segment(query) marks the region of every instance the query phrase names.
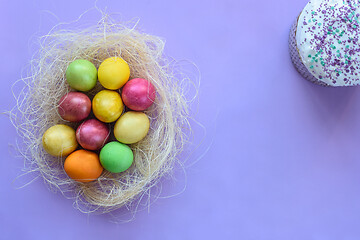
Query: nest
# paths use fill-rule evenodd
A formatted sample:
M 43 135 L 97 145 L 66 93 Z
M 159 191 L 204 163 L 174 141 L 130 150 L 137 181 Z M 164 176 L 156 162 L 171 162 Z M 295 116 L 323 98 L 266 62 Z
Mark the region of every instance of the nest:
M 189 88 L 189 79 L 174 68 L 175 62 L 164 56 L 163 51 L 165 42 L 161 38 L 144 33 L 126 25 L 113 22 L 107 18 L 103 18 L 97 25 L 81 30 L 77 29 L 73 30 L 66 29 L 54 30 L 40 39 L 40 48 L 38 54 L 32 59 L 31 64 L 30 76 L 20 80 L 25 84 L 25 88 L 16 96 L 17 104 L 11 113 L 11 119 L 21 139 L 20 153 L 26 159 L 28 170 L 32 172 L 36 171 L 52 189 L 58 190 L 66 196 L 74 199 L 74 206 L 84 212 L 97 212 L 104 213 L 112 211 L 140 199 L 165 174 L 171 171 L 180 152 L 182 152 L 187 141 L 190 128 L 189 119 L 189 102 L 186 98 L 186 92 Z M 59 99 L 65 94 L 71 90 L 65 79 L 65 72 L 69 63 L 77 59 L 85 59 L 91 61 L 97 68 L 106 58 L 115 56 L 123 58 L 129 65 L 131 73 L 130 79 L 138 77 L 147 79 L 155 86 L 157 93 L 155 103 L 145 112 L 150 119 L 150 129 L 148 135 L 141 141 L 130 146 L 134 154 L 134 162 L 131 168 L 122 173 L 116 174 L 105 171 L 96 181 L 88 183 L 79 183 L 72 180 L 65 174 L 63 166 L 64 158 L 51 156 L 42 148 L 42 135 L 50 127 L 56 124 L 65 124 L 75 128 L 79 125 L 63 121 L 57 111 Z M 91 98 L 103 88 L 99 83 L 92 91 L 85 93 Z

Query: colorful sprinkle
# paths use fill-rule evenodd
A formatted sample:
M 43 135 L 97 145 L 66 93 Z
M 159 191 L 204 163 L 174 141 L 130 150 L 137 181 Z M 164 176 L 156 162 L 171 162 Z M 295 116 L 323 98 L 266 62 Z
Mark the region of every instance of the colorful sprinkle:
M 311 0 L 305 8 L 299 19 L 297 32 L 301 32 L 301 37 L 297 37 L 298 43 L 298 48 L 301 56 L 309 56 L 305 60 L 304 64 L 310 69 L 313 74 L 327 83 L 340 85 L 342 84 L 353 85 L 357 82 L 360 84 L 360 57 L 360 0 L 353 1 L 346 0 L 342 1 L 326 0 L 317 1 Z M 302 44 L 305 47 L 302 49 Z

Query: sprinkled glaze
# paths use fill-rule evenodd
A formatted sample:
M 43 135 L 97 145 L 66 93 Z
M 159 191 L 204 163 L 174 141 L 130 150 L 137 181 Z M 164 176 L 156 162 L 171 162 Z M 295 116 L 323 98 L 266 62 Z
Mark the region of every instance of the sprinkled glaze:
M 307 69 L 319 80 L 332 86 L 348 86 L 360 84 L 360 73 L 359 69 L 360 63 L 360 43 L 359 39 L 360 29 L 360 0 L 311 0 L 306 6 L 300 15 L 298 21 L 296 36 L 297 47 L 301 58 Z

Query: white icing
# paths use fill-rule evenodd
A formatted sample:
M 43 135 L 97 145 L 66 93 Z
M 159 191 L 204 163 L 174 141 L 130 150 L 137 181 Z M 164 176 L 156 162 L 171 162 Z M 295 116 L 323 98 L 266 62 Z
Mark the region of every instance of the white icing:
M 306 67 L 317 79 L 326 83 L 332 86 L 347 86 L 360 84 L 360 73 L 359 69 L 360 65 L 360 42 L 359 38 L 360 30 L 360 11 L 359 0 L 351 0 L 347 1 L 339 0 L 311 0 L 303 10 L 299 17 L 296 35 L 297 46 L 301 59 Z

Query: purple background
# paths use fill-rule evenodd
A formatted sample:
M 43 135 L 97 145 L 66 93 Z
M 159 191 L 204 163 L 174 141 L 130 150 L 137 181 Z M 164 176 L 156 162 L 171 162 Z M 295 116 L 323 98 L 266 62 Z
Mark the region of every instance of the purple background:
M 21 172 L 23 160 L 15 157 L 8 145 L 15 143 L 16 134 L 6 115 L 0 115 L 1 126 L 0 197 L 0 239 L 235 239 L 278 240 L 283 239 L 346 240 L 359 239 L 360 227 L 360 88 L 325 88 L 314 85 L 302 79 L 291 65 L 287 47 L 289 29 L 296 16 L 308 0 L 210 1 L 151 1 L 107 1 L 99 0 L 97 5 L 111 13 L 121 13 L 121 19 L 141 18 L 139 26 L 147 32 L 167 39 L 166 53 L 177 59 L 187 59 L 196 63 L 201 73 L 201 85 L 195 118 L 207 128 L 206 137 L 187 163 L 186 176 L 179 170 L 175 172 L 175 180 L 164 181 L 162 197 L 178 193 L 187 185 L 185 191 L 171 198 L 159 198 L 148 210 L 138 212 L 134 221 L 124 224 L 114 224 L 110 215 L 83 214 L 73 208 L 72 201 L 51 192 L 40 179 L 19 190 L 15 188 L 20 185 L 15 179 Z M 1 0 L 0 5 L 1 52 L 0 65 L 1 79 L 0 111 L 9 110 L 15 104 L 9 89 L 14 81 L 20 78 L 22 71 L 32 56 L 31 38 L 47 33 L 56 23 L 74 20 L 86 10 L 94 6 L 92 1 L 71 1 L 39 0 L 19 1 Z M 93 10 L 85 17 L 94 25 L 101 15 Z M 197 141 L 204 137 L 204 131 L 198 126 L 194 126 Z

